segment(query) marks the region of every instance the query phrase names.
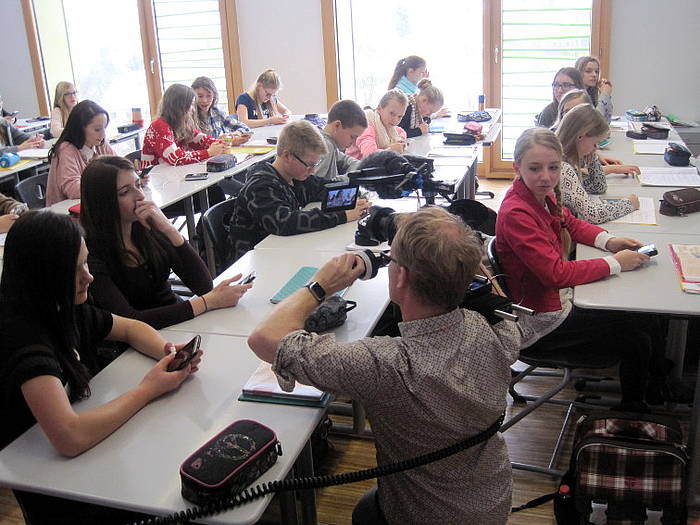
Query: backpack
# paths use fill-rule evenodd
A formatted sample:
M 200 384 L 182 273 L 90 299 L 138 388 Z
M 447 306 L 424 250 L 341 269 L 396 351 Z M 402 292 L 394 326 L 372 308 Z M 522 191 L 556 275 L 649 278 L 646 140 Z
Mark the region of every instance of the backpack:
M 587 522 L 592 502 L 608 504 L 608 522 L 612 523 L 611 508 L 616 520 L 635 519 L 645 515 L 645 509 L 663 510 L 664 524 L 685 524 L 687 515 L 686 501 L 688 456 L 684 445 L 680 424 L 674 418 L 647 414 L 602 413 L 583 416 L 577 423 L 569 471 L 565 475 L 560 484 L 571 487 L 573 497 L 566 502 L 568 509 L 561 509 L 557 514 L 557 525 L 573 525 Z

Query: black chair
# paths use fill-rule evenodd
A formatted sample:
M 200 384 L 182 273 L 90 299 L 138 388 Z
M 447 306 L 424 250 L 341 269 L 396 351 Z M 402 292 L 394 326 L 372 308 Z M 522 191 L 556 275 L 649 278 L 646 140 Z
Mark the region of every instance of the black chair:
M 572 373 L 576 369 L 605 369 L 616 365 L 620 358 L 606 350 L 602 351 L 591 347 L 583 347 L 575 342 L 565 341 L 558 341 L 553 343 L 545 344 L 538 342 L 520 351 L 519 360 L 528 366 L 511 380 L 509 391 L 515 402 L 532 402 L 505 422 L 501 428 L 503 433 L 545 403 L 550 403 L 568 406 L 567 412 L 547 467 L 516 462 L 512 462 L 512 468 L 547 474 L 556 477 L 563 477 L 564 471 L 556 469 L 557 464 L 569 426 L 577 409 L 593 407 L 580 400 L 569 400 L 553 399 L 557 394 L 579 378 Z M 536 375 L 535 370 L 542 368 L 561 370 L 561 374 L 543 374 L 559 377 L 559 382 L 547 392 L 539 396 L 523 395 L 515 390 L 516 385 L 526 377 Z M 489 241 L 487 248 L 487 255 L 495 276 L 505 293 L 509 295 L 505 278 L 499 263 L 496 251 L 496 236 Z
M 234 210 L 236 199 L 232 197 L 209 208 L 202 216 L 202 222 L 204 227 L 204 231 L 211 241 L 214 249 L 216 273 L 217 275 L 227 268 L 227 246 L 229 231 L 229 224 Z
M 25 202 L 30 209 L 44 208 L 46 205 L 46 191 L 48 172 L 44 172 L 29 177 L 16 184 L 15 191 L 22 201 Z

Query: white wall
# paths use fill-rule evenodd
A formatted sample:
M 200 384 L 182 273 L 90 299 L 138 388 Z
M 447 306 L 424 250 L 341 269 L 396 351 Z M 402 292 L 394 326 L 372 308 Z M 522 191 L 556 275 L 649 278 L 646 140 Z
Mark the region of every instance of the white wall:
M 658 106 L 663 113 L 671 113 L 682 119 L 700 121 L 700 23 L 700 2 L 695 0 L 613 0 L 612 5 L 611 44 L 611 70 L 609 74 L 614 86 L 613 99 L 616 115 L 630 108 L 641 109 L 653 104 Z
M 243 85 L 247 89 L 265 69 L 272 68 L 277 70 L 281 77 L 283 86 L 279 99 L 294 113 L 327 112 L 326 99 L 320 0 L 267 0 L 263 2 L 256 0 L 236 0 L 243 79 Z
M 19 110 L 22 117 L 33 117 L 39 115 L 39 106 L 37 100 L 34 79 L 20 0 L 0 0 L 0 18 L 3 22 L 0 34 L 0 64 L 0 92 L 4 100 L 4 108 L 10 111 Z

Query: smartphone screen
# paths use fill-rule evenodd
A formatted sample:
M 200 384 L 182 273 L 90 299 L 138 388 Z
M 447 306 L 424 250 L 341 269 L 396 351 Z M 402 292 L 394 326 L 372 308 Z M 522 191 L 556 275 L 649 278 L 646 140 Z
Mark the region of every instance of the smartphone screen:
M 355 208 L 359 190 L 358 186 L 354 186 L 343 184 L 340 185 L 330 184 L 326 186 L 326 196 L 322 204 L 322 209 L 325 211 L 345 210 Z
M 201 339 L 201 335 L 197 335 L 192 339 L 186 345 L 177 351 L 175 356 L 166 369 L 170 372 L 180 370 L 183 368 L 193 359 L 200 347 Z

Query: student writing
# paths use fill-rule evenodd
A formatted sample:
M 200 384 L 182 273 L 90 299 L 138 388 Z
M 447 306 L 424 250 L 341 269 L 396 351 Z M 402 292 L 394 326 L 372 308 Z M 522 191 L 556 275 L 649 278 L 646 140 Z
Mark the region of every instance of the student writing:
M 442 93 L 429 79 L 423 78 L 417 83 L 418 91 L 415 93 L 407 95 L 408 105 L 399 125 L 406 132 L 406 136 L 410 138 L 428 134 L 431 120 L 431 115 L 437 112 L 443 105 L 444 101 Z
M 347 180 L 346 173 L 356 168 L 359 160 L 346 154 L 346 149 L 354 145 L 357 139 L 367 128 L 367 119 L 364 112 L 358 104 L 351 100 L 342 100 L 335 103 L 329 110 L 327 123 L 321 132 L 326 148 L 326 152 L 321 158 L 320 164 L 316 168 L 314 175 L 323 181 L 340 180 Z
M 252 128 L 268 125 L 283 124 L 288 121 L 291 111 L 278 99 L 277 94 L 282 86 L 280 77 L 274 69 L 268 69 L 259 75 L 255 83 L 248 91 L 241 94 L 236 101 L 236 109 L 239 120 Z
M 398 89 L 392 89 L 383 95 L 376 110 L 369 109 L 365 111 L 368 124 L 367 128 L 357 139 L 355 144 L 346 150 L 347 154 L 358 159 L 361 159 L 377 151 L 390 150 L 402 154 L 406 146 L 406 131 L 398 126 L 406 111 L 408 101 L 406 95 Z

